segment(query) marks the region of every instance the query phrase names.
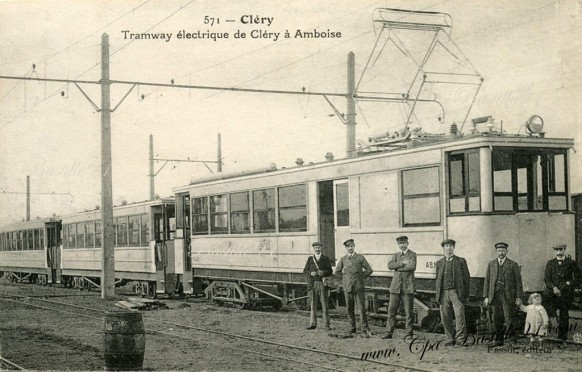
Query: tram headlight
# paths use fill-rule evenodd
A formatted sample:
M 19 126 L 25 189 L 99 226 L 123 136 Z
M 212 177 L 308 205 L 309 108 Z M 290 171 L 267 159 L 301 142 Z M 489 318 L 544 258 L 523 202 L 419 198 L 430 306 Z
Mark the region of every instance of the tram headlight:
M 543 128 L 543 120 L 541 116 L 537 115 L 532 115 L 527 121 L 525 125 L 527 130 L 530 134 L 534 134 L 541 133 Z

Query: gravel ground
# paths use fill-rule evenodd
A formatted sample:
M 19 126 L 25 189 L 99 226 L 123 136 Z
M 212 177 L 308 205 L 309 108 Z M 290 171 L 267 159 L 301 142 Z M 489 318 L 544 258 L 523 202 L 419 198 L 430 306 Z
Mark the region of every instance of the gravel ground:
M 345 309 L 332 311 L 332 332 L 322 330 L 306 331 L 309 320 L 305 313 L 288 309 L 276 311 L 239 310 L 227 305 L 219 306 L 207 303 L 201 299 L 190 299 L 186 301 L 164 301 L 170 309 L 142 311 L 146 333 L 146 348 L 143 369 L 150 371 L 186 370 L 199 371 L 324 371 L 324 367 L 352 371 L 368 371 L 405 370 L 404 366 L 433 371 L 465 371 L 469 369 L 480 371 L 578 371 L 582 358 L 582 345 L 572 345 L 566 350 L 556 349 L 557 344 L 548 341 L 542 353 L 529 350 L 525 338 L 512 348 L 506 347 L 495 352 L 478 340 L 477 344 L 464 348 L 444 347 L 444 335 L 420 333 L 414 342 L 402 339 L 403 330 L 397 331 L 394 340 L 384 340 L 380 338 L 383 328 L 373 327 L 373 337 L 340 338 L 349 327 L 342 319 Z M 30 370 L 103 370 L 103 316 L 90 313 L 97 318 L 86 318 L 0 301 L 0 356 Z M 98 293 L 88 293 L 75 290 L 24 284 L 16 285 L 0 279 L 0 292 L 34 296 L 47 295 L 52 300 L 108 311 L 117 310 L 116 301 L 103 301 Z M 351 356 L 351 359 L 249 341 L 235 335 L 257 338 L 307 349 L 316 349 Z M 384 364 L 376 364 L 359 360 L 363 353 L 383 351 L 368 358 Z M 202 328 L 232 334 L 227 336 L 207 332 L 196 328 Z M 178 324 L 192 327 L 183 330 Z

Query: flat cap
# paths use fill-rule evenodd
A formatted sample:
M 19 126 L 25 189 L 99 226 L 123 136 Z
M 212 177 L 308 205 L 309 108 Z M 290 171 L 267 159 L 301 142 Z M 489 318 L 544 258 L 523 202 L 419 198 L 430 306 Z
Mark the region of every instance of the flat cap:
M 322 243 L 318 241 L 317 241 L 313 243 L 312 244 L 313 247 L 318 246 L 323 246 L 323 243 Z
M 403 235 L 404 236 L 398 236 L 396 239 L 397 242 L 402 241 L 408 241 L 408 237 Z
M 456 241 L 452 239 L 446 239 L 441 242 L 441 246 L 443 247 L 448 244 L 450 244 L 454 246 L 456 245 Z
M 495 248 L 497 249 L 498 248 L 503 248 L 507 249 L 509 245 L 507 243 L 503 242 L 499 242 L 495 244 Z
M 353 245 L 355 245 L 354 240 L 355 239 L 349 239 L 343 242 L 344 246 Z
M 559 249 L 566 249 L 567 245 L 564 243 L 557 243 L 552 246 L 552 247 L 554 250 Z

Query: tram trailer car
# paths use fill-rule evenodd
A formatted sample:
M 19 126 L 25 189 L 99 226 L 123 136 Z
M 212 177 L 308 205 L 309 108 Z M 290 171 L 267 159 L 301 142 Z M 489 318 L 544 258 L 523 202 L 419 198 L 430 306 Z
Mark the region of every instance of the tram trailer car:
M 573 139 L 547 138 L 543 134 L 509 135 L 489 129 L 466 135 L 418 136 L 380 153 L 360 154 L 356 157 L 277 170 L 274 165 L 250 174 L 218 174 L 175 189 L 177 218 L 176 246 L 189 247 L 192 280 L 186 288 L 190 294 L 205 288 L 206 296 L 217 301 L 232 302 L 239 306 L 261 305 L 264 301 L 286 304 L 306 297 L 306 279 L 302 272 L 313 242 L 324 242 L 324 252 L 334 263 L 346 253 L 342 242 L 351 237 L 356 243 L 356 251 L 364 255 L 375 272 L 366 282 L 367 311 L 384 318 L 392 274 L 387 268 L 387 262 L 398 249 L 395 240 L 397 236 L 408 235 L 411 249 L 417 253 L 415 316 L 416 324 L 430 328 L 438 323 L 438 305 L 434 302 L 436 261 L 442 257 L 441 241 L 447 237 L 457 240 L 456 254 L 467 259 L 471 280 L 472 312 L 478 314 L 487 262 L 497 256 L 493 245 L 501 240 L 509 243 L 509 257 L 521 264 L 524 292 L 543 291 L 544 264 L 553 257 L 552 244 L 558 241 L 574 245 L 574 221 L 569 192 L 569 151 L 574 145 Z
M 60 256 L 60 238 L 61 226 L 59 218 L 50 218 L 22 222 L 0 227 L 0 272 L 2 272 L 14 282 L 21 282 L 26 280 L 32 283 L 37 282 L 44 285 L 55 283 L 60 283 L 60 270 L 59 266 Z
M 183 275 L 184 259 L 183 253 L 174 251 L 173 237 L 174 231 L 174 203 L 173 199 L 161 199 L 117 206 L 113 210 L 115 237 L 114 251 L 115 255 L 115 273 L 116 285 L 122 285 L 133 281 L 136 294 L 155 298 L 158 294 L 176 295 L 182 292 L 181 277 Z M 102 262 L 102 244 L 101 211 L 95 210 L 62 217 L 63 240 L 61 260 L 62 278 L 64 284 L 74 288 L 89 289 L 100 285 Z

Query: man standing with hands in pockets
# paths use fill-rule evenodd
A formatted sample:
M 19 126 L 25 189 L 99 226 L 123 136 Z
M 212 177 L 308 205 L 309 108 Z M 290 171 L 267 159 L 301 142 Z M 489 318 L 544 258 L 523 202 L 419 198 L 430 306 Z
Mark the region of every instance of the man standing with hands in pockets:
M 448 341 L 443 345 L 448 346 L 466 346 L 466 337 L 465 302 L 469 299 L 470 281 L 470 276 L 466 260 L 464 258 L 454 255 L 456 242 L 452 239 L 445 239 L 441 244 L 445 256 L 436 262 L 436 300 L 439 304 L 442 321 Z

